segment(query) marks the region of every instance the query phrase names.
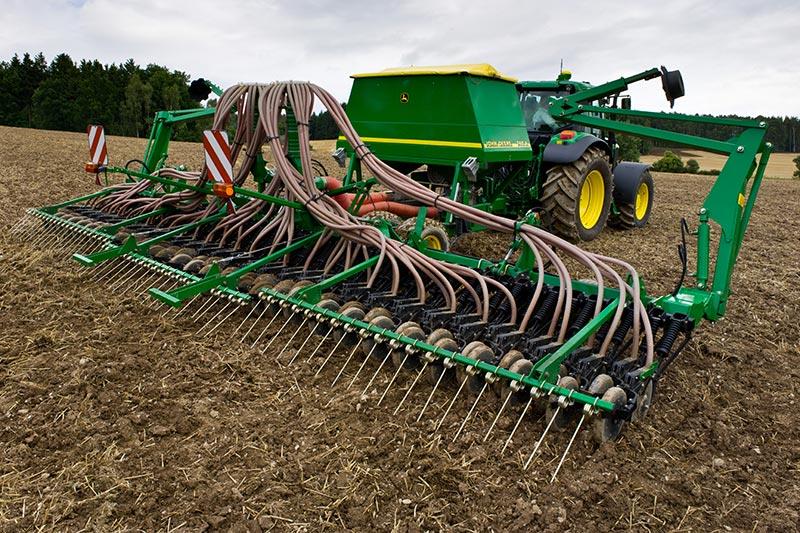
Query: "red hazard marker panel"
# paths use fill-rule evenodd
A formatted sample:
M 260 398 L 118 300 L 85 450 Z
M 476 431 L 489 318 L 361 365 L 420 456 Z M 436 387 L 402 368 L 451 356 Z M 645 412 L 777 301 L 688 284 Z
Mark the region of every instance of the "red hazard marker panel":
M 108 166 L 108 157 L 103 125 L 89 125 L 87 129 L 89 152 L 90 161 L 86 165 L 86 171 L 97 172 L 100 166 Z
M 214 191 L 217 195 L 225 198 L 229 198 L 233 196 L 233 183 L 232 179 L 233 173 L 231 162 L 231 154 L 226 131 L 216 130 L 207 130 L 203 132 L 203 142 L 205 153 L 205 161 L 208 173 L 214 182 Z

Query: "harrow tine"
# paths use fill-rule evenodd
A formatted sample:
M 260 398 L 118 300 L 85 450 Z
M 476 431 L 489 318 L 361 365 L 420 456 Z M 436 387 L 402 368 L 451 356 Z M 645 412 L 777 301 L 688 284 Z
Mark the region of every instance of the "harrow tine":
M 215 324 L 210 330 L 205 333 L 204 337 L 207 337 L 209 335 L 225 322 L 238 310 L 238 306 L 234 306 L 234 309 L 229 312 L 223 319 Z M 233 303 L 233 301 L 230 302 Z
M 219 302 L 222 297 L 216 294 L 213 294 L 215 297 L 211 304 L 201 313 L 197 315 L 194 319 L 192 323 L 196 323 L 215 307 Z
M 394 349 L 390 349 L 371 378 L 361 395 L 365 395 L 380 371 L 383 367 L 390 357 Z
M 250 318 L 253 313 L 254 313 L 258 306 L 258 300 L 252 306 L 250 311 L 243 320 L 239 322 L 239 324 L 236 329 L 232 332 L 231 337 L 235 336 L 236 334 Z M 198 295 L 194 296 L 187 305 L 191 305 L 191 304 L 197 296 Z
M 263 328 L 261 332 L 257 337 L 250 347 L 253 348 L 267 331 L 269 328 L 278 317 L 280 313 L 276 313 L 270 321 L 265 328 Z M 265 307 L 264 311 L 262 311 L 261 316 L 265 313 L 268 307 Z M 249 334 L 250 330 L 245 334 L 242 340 Z M 256 324 L 254 323 L 251 329 Z M 257 319 L 256 323 L 259 321 Z M 259 318 L 260 320 L 260 315 Z
M 278 331 L 270 340 L 267 344 L 261 351 L 262 355 L 269 348 L 277 337 L 282 333 L 284 329 L 291 321 L 291 315 L 284 323 Z
M 460 393 L 462 391 L 468 380 L 464 379 L 461 383 L 456 393 L 453 397 L 443 415 L 440 419 L 437 425 L 434 429 L 435 432 L 439 430 L 454 404 Z
M 199 333 L 209 325 L 213 323 L 233 302 L 229 300 L 226 304 L 219 309 L 212 317 L 212 318 L 204 322 L 202 326 L 195 332 L 195 335 L 199 335 Z
M 374 343 L 372 347 L 356 373 L 351 380 L 346 389 L 349 390 L 352 386 L 358 377 L 368 361 L 372 355 L 378 344 L 379 343 Z
M 516 432 L 526 413 L 532 404 L 534 397 L 530 396 L 528 401 L 525 406 L 513 428 L 512 431 L 506 440 L 500 452 L 501 456 L 502 455 L 512 440 L 514 435 Z
M 481 390 L 461 424 L 458 430 L 453 438 L 451 442 L 455 442 L 461 433 L 472 414 L 474 410 L 481 398 L 489 384 L 486 380 Z
M 405 364 L 411 353 L 407 352 L 402 361 L 400 365 L 398 365 L 397 369 L 394 374 L 379 400 L 377 404 L 379 407 L 391 387 Z
M 538 451 L 545 437 L 549 431 L 560 411 L 561 405 L 559 404 L 554 412 L 543 433 L 538 440 L 533 450 L 524 465 L 523 469 L 527 470 L 534 457 Z
M 343 335 L 331 351 L 323 362 L 322 364 L 316 372 L 315 375 L 316 377 L 326 365 L 327 363 L 335 352 L 344 339 L 346 335 Z M 321 342 L 320 345 L 322 344 Z
M 321 322 L 317 322 L 317 323 L 314 327 L 311 332 L 306 338 L 301 345 L 295 352 L 293 356 L 287 364 L 290 365 L 295 361 L 312 336 L 313 336 L 319 326 Z
M 554 482 L 560 470 L 571 447 L 586 417 L 586 413 L 584 412 L 578 423 L 578 424 L 569 441 L 567 447 L 562 455 L 558 464 L 550 480 L 550 484 Z
M 397 415 L 397 414 L 412 390 L 426 369 L 429 364 L 429 361 L 426 361 L 422 368 L 418 373 L 409 388 L 407 389 L 405 394 L 393 413 L 393 415 Z
M 184 305 L 180 307 L 176 310 L 175 314 L 172 318 L 173 320 L 180 316 L 184 311 L 188 310 L 191 306 L 200 296 L 200 294 L 197 294 L 188 302 Z M 169 312 L 174 310 L 170 307 L 162 316 L 162 317 L 166 316 Z
M 276 357 L 276 359 L 280 357 L 290 345 L 309 319 L 308 315 L 300 325 L 295 331 L 287 342 L 280 351 Z
M 214 294 L 211 294 L 206 300 L 206 301 L 188 318 L 193 319 L 199 315 L 203 309 L 204 309 L 211 304 L 214 300 Z M 163 287 L 163 282 L 162 285 Z
M 345 362 L 340 369 L 337 375 L 331 383 L 331 387 L 333 387 L 339 379 L 343 373 L 345 368 L 349 363 L 360 346 L 363 340 L 363 337 L 361 337 L 358 342 L 353 349 L 352 349 Z
M 445 366 L 442 372 L 441 372 L 437 381 L 430 393 L 425 403 L 416 420 L 418 422 L 420 421 L 423 415 L 430 403 L 435 392 L 439 386 L 443 379 L 444 375 L 450 367 Z
M 333 330 L 333 327 L 330 327 L 317 346 L 311 354 L 306 360 L 305 362 L 308 363 L 313 357 L 317 352 L 321 346 L 325 341 Z
M 96 278 L 92 281 L 98 282 L 106 278 L 113 273 L 114 273 L 127 262 L 123 259 L 115 259 L 111 264 L 112 266 L 108 269 L 107 269 L 101 274 Z
M 489 428 L 482 441 L 482 442 L 486 442 L 488 439 L 490 434 L 494 428 L 505 408 L 509 402 L 510 398 L 511 398 L 512 394 L 508 394 L 501 407 L 497 414 L 493 420 Z

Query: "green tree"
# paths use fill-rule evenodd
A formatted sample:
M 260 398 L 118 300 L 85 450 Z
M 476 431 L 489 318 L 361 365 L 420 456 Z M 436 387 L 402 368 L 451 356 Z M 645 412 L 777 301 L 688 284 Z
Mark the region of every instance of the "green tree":
M 85 127 L 83 116 L 83 110 L 79 107 L 80 73 L 76 65 L 67 54 L 60 54 L 54 58 L 47 71 L 47 78 L 38 87 L 32 97 L 32 122 L 35 127 L 46 129 L 74 131 L 82 131 Z
M 619 147 L 617 159 L 621 161 L 639 162 L 641 153 L 640 148 L 640 142 L 638 138 L 629 135 L 619 134 L 616 137 L 616 141 Z
M 655 171 L 661 172 L 680 173 L 685 171 L 683 163 L 680 157 L 676 154 L 670 151 L 666 151 L 663 157 L 654 163 L 651 168 Z
M 699 163 L 694 159 L 688 159 L 685 165 L 685 170 L 687 173 L 694 174 L 698 173 L 698 172 L 700 168 Z
M 145 120 L 149 117 L 150 111 L 151 100 L 153 92 L 152 88 L 149 84 L 142 82 L 141 78 L 138 73 L 134 73 L 131 77 L 125 91 L 125 99 L 122 105 L 122 113 L 127 132 L 133 133 L 137 138 L 146 128 Z

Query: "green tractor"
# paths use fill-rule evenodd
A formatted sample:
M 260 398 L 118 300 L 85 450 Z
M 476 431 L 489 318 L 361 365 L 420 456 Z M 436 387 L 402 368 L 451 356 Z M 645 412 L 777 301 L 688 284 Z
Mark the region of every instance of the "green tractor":
M 571 73 L 563 71 L 555 81 L 521 82 L 503 75 L 487 64 L 435 67 L 416 67 L 356 75 L 346 111 L 365 142 L 366 147 L 393 167 L 447 197 L 501 215 L 513 217 L 532 216 L 558 234 L 574 240 L 591 240 L 598 236 L 607 222 L 617 228 L 643 227 L 647 222 L 653 206 L 654 185 L 646 164 L 618 161 L 614 134 L 558 120 L 549 113 L 550 104 L 564 96 L 591 90 L 592 85 L 571 80 Z M 452 235 L 481 229 L 474 224 L 467 224 L 447 214 L 443 222 Z M 597 101 L 602 106 L 630 108 L 629 99 L 615 96 Z M 353 148 L 340 137 L 336 156 L 343 163 L 347 154 L 353 162 Z M 360 170 L 351 166 L 347 175 Z

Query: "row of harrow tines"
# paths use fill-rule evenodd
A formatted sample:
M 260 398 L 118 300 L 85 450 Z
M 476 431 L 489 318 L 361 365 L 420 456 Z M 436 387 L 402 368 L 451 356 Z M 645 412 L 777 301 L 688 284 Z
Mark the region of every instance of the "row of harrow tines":
M 657 364 L 673 356 L 690 335 L 685 319 L 668 314 L 644 300 L 635 269 L 625 261 L 588 252 L 532 224 L 496 216 L 440 196 L 376 158 L 362 142 L 336 99 L 317 85 L 296 82 L 233 86 L 220 97 L 213 129 L 227 129 L 234 110 L 239 120 L 230 146 L 235 194 L 225 201 L 211 193 L 207 168 L 197 173 L 165 168 L 151 172 L 126 172 L 131 181 L 62 204 L 34 210 L 14 230 L 42 247 L 65 246 L 82 265 L 94 267 L 93 278 L 108 283 L 113 290 L 147 291 L 156 298 L 150 305 L 168 304 L 164 315 L 197 323 L 199 336 L 231 335 L 286 364 L 307 365 L 316 376 L 328 369 L 333 386 L 360 387 L 363 395 L 394 404 L 394 413 L 414 411 L 414 420 L 429 423 L 454 441 L 466 433 L 487 441 L 505 412 L 509 422 L 502 450 L 506 450 L 517 433 L 530 431 L 528 420 L 542 418 L 545 429 L 523 461 L 527 469 L 551 429 L 575 428 L 553 476 L 554 480 L 578 432 L 587 424 L 598 441 L 615 440 L 626 422 L 642 417 L 650 407 Z M 432 213 L 441 212 L 510 235 L 521 258 L 496 262 L 431 249 L 414 236 Z M 307 123 L 317 101 L 330 112 L 370 178 L 331 188 L 331 180 L 314 174 Z M 387 218 L 363 215 L 365 206 L 392 197 L 417 210 L 417 229 L 401 240 Z M 244 186 L 263 144 L 269 146 L 276 169 L 259 192 Z M 281 136 L 278 125 L 289 116 L 290 136 Z M 290 139 L 299 145 L 296 158 L 290 155 Z M 416 398 L 421 405 L 410 410 L 408 399 Z M 470 432 L 480 419 L 487 424 Z

